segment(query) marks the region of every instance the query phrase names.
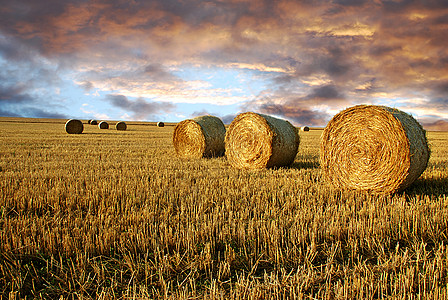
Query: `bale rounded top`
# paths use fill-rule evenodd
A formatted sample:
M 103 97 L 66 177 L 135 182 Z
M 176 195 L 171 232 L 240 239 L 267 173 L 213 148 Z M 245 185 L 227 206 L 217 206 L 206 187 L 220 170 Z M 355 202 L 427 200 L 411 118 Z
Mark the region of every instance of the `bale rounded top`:
M 216 117 L 207 115 L 185 120 L 177 124 L 174 130 L 173 137 L 173 144 L 177 154 L 181 157 L 189 158 L 215 157 L 224 155 L 224 139 L 226 130 L 222 121 Z
M 115 124 L 116 130 L 125 131 L 127 128 L 127 124 L 125 122 L 121 121 L 119 122 L 118 122 Z
M 399 110 L 383 106 L 365 105 L 359 105 L 347 109 L 335 115 L 325 128 L 321 136 L 320 163 L 324 174 L 336 187 L 370 191 L 382 194 L 387 194 L 403 190 L 418 178 L 426 168 L 429 157 L 429 150 L 425 132 L 419 123 L 411 116 Z
M 228 128 L 225 139 L 226 156 L 230 164 L 235 167 L 241 169 L 259 169 L 273 167 L 278 167 L 290 165 L 294 160 L 299 146 L 300 140 L 296 129 L 288 121 L 261 114 L 250 112 L 239 114 L 233 121 Z
M 158 122 L 157 125 L 157 127 L 164 127 L 165 126 L 164 122 Z
M 98 125 L 99 128 L 102 129 L 107 129 L 109 128 L 109 124 L 105 121 L 101 121 Z
M 96 120 L 90 120 L 89 124 L 92 125 L 98 125 L 98 121 Z
M 67 133 L 72 134 L 81 134 L 83 131 L 84 126 L 83 125 L 82 121 L 75 119 L 69 119 L 65 124 L 65 129 Z

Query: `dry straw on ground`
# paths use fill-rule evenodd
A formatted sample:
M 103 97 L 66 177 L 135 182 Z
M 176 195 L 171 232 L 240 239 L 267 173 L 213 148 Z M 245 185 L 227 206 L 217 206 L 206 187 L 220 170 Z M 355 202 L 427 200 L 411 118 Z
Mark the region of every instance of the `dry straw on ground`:
M 80 134 L 82 133 L 84 128 L 83 125 L 82 121 L 75 119 L 69 119 L 65 124 L 65 129 L 67 133 L 72 134 Z
M 311 129 L 307 126 L 303 126 L 299 129 L 302 131 L 305 131 L 306 132 L 310 130 Z
M 105 121 L 101 121 L 98 125 L 99 128 L 102 129 L 107 129 L 109 128 L 109 124 Z
M 93 125 L 98 125 L 98 121 L 96 120 L 90 120 L 90 123 L 88 124 Z
M 127 128 L 127 124 L 125 122 L 121 121 L 119 122 L 117 122 L 115 126 L 116 128 L 116 130 L 125 131 Z
M 382 106 L 359 105 L 347 109 L 335 115 L 323 131 L 321 141 L 320 163 L 324 174 L 336 187 L 371 191 L 376 193 L 387 194 L 403 190 L 414 182 L 425 170 L 429 157 L 429 151 L 425 132 L 419 123 L 411 116 L 399 110 Z
M 214 116 L 201 116 L 192 119 L 188 119 L 181 122 L 175 127 L 173 135 L 173 142 L 176 152 L 180 157 L 189 158 L 216 157 L 224 155 L 224 141 L 226 130 L 222 121 L 218 118 Z
M 295 159 L 299 145 L 300 140 L 296 129 L 287 121 L 279 119 L 270 116 L 248 112 L 239 115 L 233 120 L 228 129 L 225 140 L 226 152 L 226 157 L 231 165 L 239 169 L 257 169 L 286 166 L 290 165 Z
M 165 126 L 164 122 L 158 122 L 157 125 L 157 127 L 164 127 Z

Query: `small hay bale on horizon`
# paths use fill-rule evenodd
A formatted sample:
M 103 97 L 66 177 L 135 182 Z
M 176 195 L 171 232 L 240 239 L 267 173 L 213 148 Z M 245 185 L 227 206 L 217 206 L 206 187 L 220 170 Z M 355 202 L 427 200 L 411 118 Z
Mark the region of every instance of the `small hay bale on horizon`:
M 185 158 L 189 158 L 216 157 L 223 156 L 225 150 L 224 141 L 226 130 L 222 121 L 218 117 L 207 115 L 185 120 L 177 124 L 174 130 L 173 137 L 173 145 L 178 156 Z
M 307 126 L 302 126 L 301 128 L 300 126 L 300 131 L 306 132 L 310 131 L 310 128 Z
M 295 160 L 300 142 L 300 138 L 295 127 L 288 122 L 288 121 L 261 114 L 250 112 L 246 112 L 238 115 L 231 123 L 227 131 L 225 139 L 226 155 L 227 159 L 232 166 L 238 169 L 261 169 L 265 168 L 289 166 Z
M 165 126 L 164 122 L 158 122 L 157 125 L 157 127 L 164 127 Z
M 98 125 L 98 121 L 96 120 L 90 120 L 89 124 L 92 125 Z
M 82 121 L 75 119 L 69 119 L 65 124 L 65 129 L 67 133 L 72 134 L 81 134 L 83 131 L 84 127 Z
M 107 129 L 109 128 L 109 124 L 105 121 L 101 121 L 98 125 L 99 128 L 102 129 Z
M 123 131 L 125 131 L 127 128 L 127 124 L 125 122 L 121 121 L 120 121 L 116 123 L 115 126 L 116 130 Z
M 426 169 L 430 154 L 425 132 L 420 124 L 410 115 L 397 109 L 384 106 L 364 105 L 359 105 L 346 109 L 335 115 L 325 128 L 321 136 L 320 155 L 320 162 L 324 176 L 338 188 L 369 191 L 380 194 L 389 194 L 403 190 L 412 184 Z

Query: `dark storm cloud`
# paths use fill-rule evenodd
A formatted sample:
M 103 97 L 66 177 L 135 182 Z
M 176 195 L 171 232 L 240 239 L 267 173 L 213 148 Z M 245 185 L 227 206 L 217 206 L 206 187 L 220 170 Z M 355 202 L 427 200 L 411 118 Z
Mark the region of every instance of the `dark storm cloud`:
M 294 124 L 298 126 L 302 125 L 315 126 L 320 126 L 328 121 L 331 117 L 329 114 L 321 112 L 321 111 L 298 107 L 294 102 L 292 102 L 285 105 L 281 105 L 265 103 L 257 107 L 256 111 L 264 114 L 273 115 L 284 118 L 290 121 Z
M 164 82 L 181 82 L 182 80 L 178 77 L 174 75 L 165 68 L 162 64 L 158 63 L 154 63 L 147 65 L 144 69 L 144 74 L 149 76 L 153 81 Z
M 30 95 L 26 93 L 26 91 L 25 87 L 21 86 L 6 86 L 0 83 L 0 105 L 11 104 L 15 104 L 13 105 L 19 104 L 30 103 L 34 101 L 34 100 Z
M 306 97 L 308 99 L 312 99 L 310 100 L 317 99 L 325 99 L 330 101 L 333 100 L 343 99 L 345 97 L 344 96 L 340 94 L 340 93 L 335 85 L 326 85 L 318 87 L 317 87 L 312 90 L 311 94 Z
M 110 94 L 106 96 L 106 100 L 114 106 L 122 109 L 128 112 L 132 112 L 134 117 L 137 119 L 144 119 L 156 114 L 164 112 L 170 112 L 174 110 L 176 106 L 171 103 L 147 101 L 141 98 L 134 100 L 129 99 L 123 95 Z

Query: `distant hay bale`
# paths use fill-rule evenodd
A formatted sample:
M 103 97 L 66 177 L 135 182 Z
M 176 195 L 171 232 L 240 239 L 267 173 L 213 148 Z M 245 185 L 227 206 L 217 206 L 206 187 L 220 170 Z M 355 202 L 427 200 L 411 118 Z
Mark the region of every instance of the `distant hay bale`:
M 181 157 L 188 158 L 217 157 L 224 155 L 224 141 L 226 130 L 222 121 L 216 117 L 207 115 L 185 120 L 177 124 L 174 130 L 173 137 L 173 142 L 176 153 Z
M 109 124 L 105 121 L 101 121 L 98 125 L 99 128 L 102 129 L 107 129 L 109 128 Z
M 164 122 L 158 122 L 157 125 L 157 127 L 164 127 L 165 126 Z
M 310 128 L 307 126 L 303 126 L 299 129 L 302 131 L 306 132 L 310 131 Z
M 324 174 L 336 187 L 359 190 L 365 190 L 381 194 L 388 194 L 404 190 L 420 176 L 426 168 L 430 153 L 428 146 L 425 132 L 419 123 L 411 116 L 399 110 L 383 106 L 359 105 L 347 109 L 334 116 L 322 133 L 320 151 L 320 163 Z
M 91 120 L 88 120 L 88 124 L 90 125 L 91 124 Z
M 67 133 L 72 134 L 80 134 L 82 133 L 84 128 L 83 125 L 82 121 L 75 119 L 69 119 L 65 124 L 65 129 Z
M 119 122 L 117 122 L 115 126 L 116 128 L 116 130 L 125 131 L 127 128 L 127 124 L 125 122 L 121 121 Z
M 90 120 L 90 123 L 88 124 L 93 125 L 98 125 L 98 121 L 96 120 Z
M 289 166 L 294 160 L 299 147 L 300 139 L 296 129 L 288 121 L 275 118 L 270 116 L 249 112 L 238 115 L 232 122 L 227 131 L 225 139 L 226 155 L 227 159 L 232 166 L 239 169 L 259 169 L 273 167 Z

